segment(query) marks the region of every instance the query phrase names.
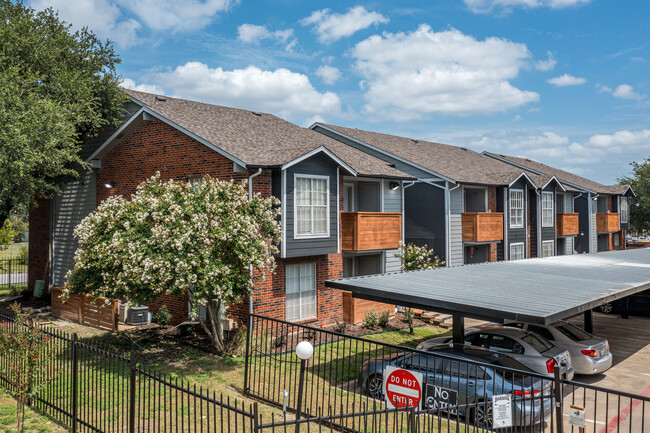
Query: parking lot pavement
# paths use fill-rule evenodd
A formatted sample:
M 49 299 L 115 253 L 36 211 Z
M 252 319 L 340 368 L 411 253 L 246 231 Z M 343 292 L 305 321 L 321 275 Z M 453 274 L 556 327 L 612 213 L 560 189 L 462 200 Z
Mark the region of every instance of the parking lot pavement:
M 593 312 L 594 334 L 608 340 L 613 357 L 613 366 L 603 374 L 590 376 L 576 375 L 574 381 L 585 383 L 639 395 L 650 396 L 650 318 L 640 317 L 632 317 L 628 319 L 622 319 L 617 315 L 607 315 Z M 621 431 L 650 431 L 650 406 L 637 400 L 633 401 L 625 398 L 619 399 L 611 395 L 607 400 L 601 392 L 596 398 L 588 392 L 586 396 L 577 396 L 578 401 L 586 407 L 587 431 L 591 431 L 596 423 L 594 431 L 607 433 Z M 569 320 L 575 324 L 582 327 L 582 316 L 577 316 Z M 565 404 L 573 401 L 574 396 L 570 395 L 565 399 Z M 644 411 L 646 420 L 642 420 Z

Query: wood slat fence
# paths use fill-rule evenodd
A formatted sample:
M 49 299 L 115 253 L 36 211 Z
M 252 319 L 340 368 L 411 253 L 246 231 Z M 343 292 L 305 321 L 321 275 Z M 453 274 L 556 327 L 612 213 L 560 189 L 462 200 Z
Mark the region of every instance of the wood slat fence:
M 95 299 L 91 296 L 87 295 L 75 295 L 67 299 L 62 298 L 62 293 L 63 289 L 59 287 L 51 288 L 52 298 L 51 297 L 52 314 L 53 316 L 85 325 L 101 329 L 106 329 L 112 331 L 116 331 L 118 322 L 118 302 L 109 300 L 102 297 Z

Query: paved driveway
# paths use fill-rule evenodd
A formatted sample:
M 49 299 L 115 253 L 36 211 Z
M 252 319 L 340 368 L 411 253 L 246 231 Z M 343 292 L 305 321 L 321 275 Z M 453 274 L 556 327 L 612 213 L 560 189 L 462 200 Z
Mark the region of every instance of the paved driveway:
M 585 383 L 639 395 L 650 396 L 650 318 L 640 317 L 632 317 L 628 319 L 622 319 L 617 315 L 608 315 L 594 312 L 594 334 L 608 339 L 614 362 L 612 368 L 603 374 L 592 376 L 577 375 L 573 381 Z M 586 431 L 600 433 L 627 432 L 650 432 L 650 404 L 611 395 L 607 398 L 605 393 L 589 391 L 571 392 L 570 388 L 564 390 L 569 393 L 565 399 L 565 404 L 575 402 L 576 406 L 586 407 Z M 580 326 L 582 325 L 582 315 L 569 320 Z M 644 413 L 646 419 L 642 421 Z

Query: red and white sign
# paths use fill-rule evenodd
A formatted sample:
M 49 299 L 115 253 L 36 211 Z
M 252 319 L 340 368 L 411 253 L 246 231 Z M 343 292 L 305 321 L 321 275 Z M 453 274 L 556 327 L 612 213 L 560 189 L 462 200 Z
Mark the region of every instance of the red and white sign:
M 389 408 L 401 408 L 412 407 L 419 408 L 423 396 L 422 387 L 423 377 L 421 373 L 389 366 L 384 369 L 383 376 L 383 384 L 386 401 Z

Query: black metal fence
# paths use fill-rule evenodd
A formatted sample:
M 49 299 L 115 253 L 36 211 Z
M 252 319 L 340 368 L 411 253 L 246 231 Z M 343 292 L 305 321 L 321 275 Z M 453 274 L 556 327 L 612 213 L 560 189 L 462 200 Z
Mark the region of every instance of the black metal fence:
M 51 416 L 75 432 L 118 432 L 122 433 L 147 432 L 256 432 L 256 403 L 247 405 L 242 401 L 211 392 L 207 389 L 156 372 L 138 363 L 136 352 L 126 353 L 103 346 L 82 341 L 76 335 L 45 328 L 42 333 L 48 337 L 47 348 L 49 361 L 43 374 L 47 384 L 31 403 L 32 407 Z M 1 312 L 0 320 L 8 322 L 5 327 L 10 331 L 15 329 L 11 313 Z M 0 371 L 4 371 L 11 358 L 12 354 L 3 354 L 0 358 Z M 10 389 L 15 385 L 0 374 L 0 382 L 6 388 Z
M 451 356 L 440 355 L 311 327 L 255 315 L 250 315 L 245 378 L 245 394 L 293 413 L 299 408 L 304 418 L 291 423 L 318 423 L 329 427 L 351 431 L 427 431 L 462 432 L 491 430 L 495 428 L 492 397 L 507 395 L 511 402 L 513 426 L 498 431 L 511 432 L 582 432 L 568 421 L 571 406 L 583 409 L 586 433 L 650 432 L 650 397 L 630 394 L 562 379 L 559 369 L 553 378 L 500 365 L 463 361 Z M 385 366 L 393 366 L 421 373 L 424 382 L 422 400 L 424 404 L 412 413 L 390 409 L 385 400 L 382 374 Z M 300 372 L 301 363 L 294 350 L 298 343 L 306 340 L 313 344 L 314 352 L 305 369 L 303 382 Z M 301 381 L 304 387 L 299 397 Z M 273 425 L 276 420 L 272 420 L 265 425 Z
M 28 276 L 28 270 L 27 261 L 17 257 L 9 259 L 0 259 L 0 290 L 9 294 L 12 292 L 17 293 L 27 288 Z

